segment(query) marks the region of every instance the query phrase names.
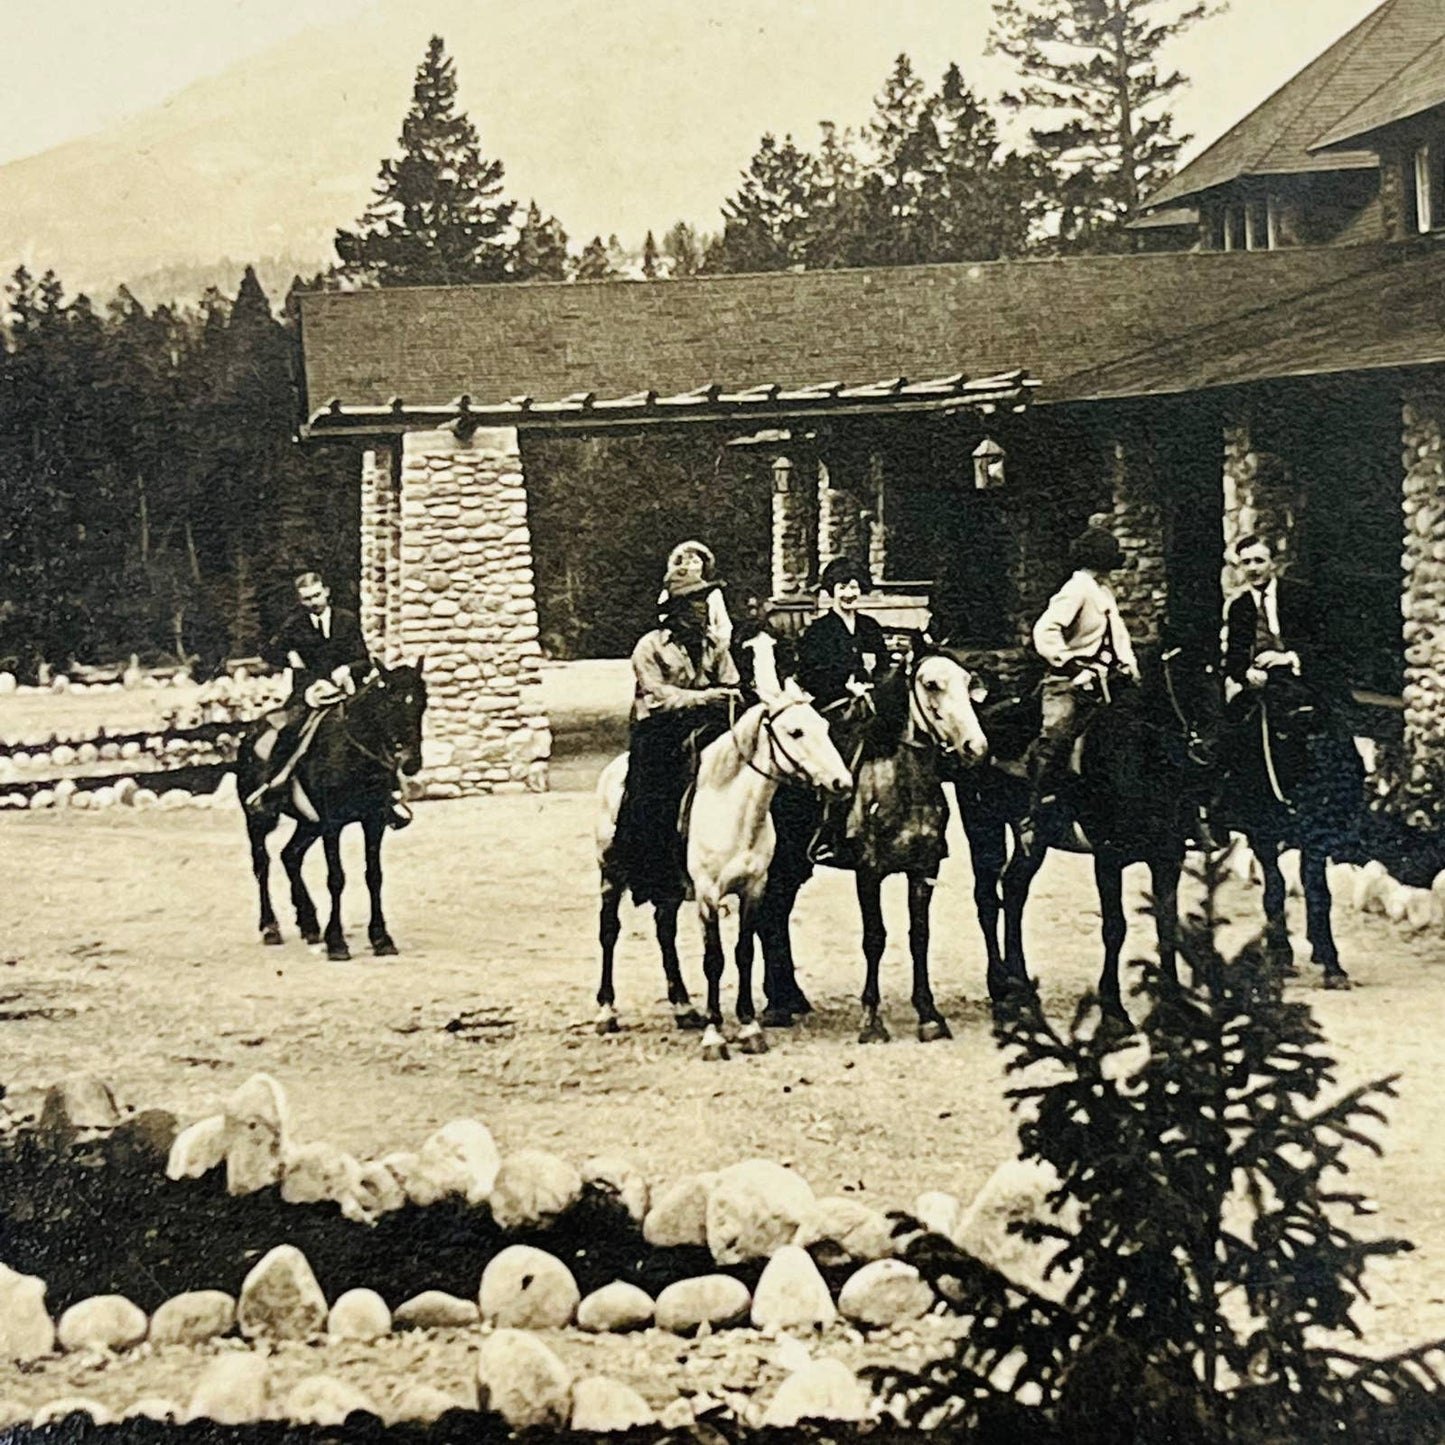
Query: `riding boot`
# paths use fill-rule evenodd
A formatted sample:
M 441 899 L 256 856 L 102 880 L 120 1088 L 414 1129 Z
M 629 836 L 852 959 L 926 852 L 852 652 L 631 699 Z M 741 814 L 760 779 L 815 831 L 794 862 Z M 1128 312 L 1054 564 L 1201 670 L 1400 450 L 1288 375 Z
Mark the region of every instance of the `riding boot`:
M 1019 825 L 1020 845 L 1026 853 L 1032 852 L 1038 844 L 1048 814 L 1057 802 L 1056 780 L 1058 771 L 1058 755 L 1068 745 L 1068 741 L 1042 735 L 1035 742 L 1029 756 L 1030 797 L 1027 810 Z

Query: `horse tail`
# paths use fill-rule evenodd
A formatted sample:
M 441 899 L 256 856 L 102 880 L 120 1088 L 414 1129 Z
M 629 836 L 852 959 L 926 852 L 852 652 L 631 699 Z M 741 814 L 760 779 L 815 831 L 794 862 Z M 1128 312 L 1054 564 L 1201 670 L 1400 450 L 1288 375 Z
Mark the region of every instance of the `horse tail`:
M 601 772 L 595 790 L 596 808 L 594 822 L 594 836 L 599 866 L 604 865 L 609 857 L 616 834 L 618 820 L 628 769 L 628 755 L 624 753 L 612 759 Z

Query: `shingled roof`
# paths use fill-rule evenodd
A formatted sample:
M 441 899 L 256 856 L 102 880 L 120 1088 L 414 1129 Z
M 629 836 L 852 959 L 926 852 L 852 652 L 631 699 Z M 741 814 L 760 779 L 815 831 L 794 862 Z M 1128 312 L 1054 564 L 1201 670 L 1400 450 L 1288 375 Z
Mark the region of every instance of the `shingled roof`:
M 1445 364 L 1445 250 L 1433 246 L 1341 280 L 1312 293 L 1283 300 L 1176 337 L 1167 343 L 1070 379 L 1070 386 L 1082 395 L 1098 398 L 1177 394 L 1279 378 L 1293 378 Z
M 786 388 L 962 374 L 975 378 L 1022 369 L 1042 383 L 1037 402 L 1082 395 L 1069 379 L 1220 320 L 1328 286 L 1342 277 L 1384 264 L 1376 247 L 1360 246 L 1247 253 L 1174 253 L 587 284 L 517 284 L 461 288 L 413 288 L 305 295 L 301 303 L 308 408 L 314 413 L 334 400 L 346 407 L 442 407 L 464 393 L 480 408 L 524 395 L 542 402 L 586 392 L 600 401 L 645 392 L 678 393 L 715 384 L 731 391 L 772 384 Z
M 1359 143 L 1384 127 L 1445 105 L 1445 23 L 1442 23 L 1442 36 L 1346 116 L 1310 148 L 1319 151 Z
M 1312 148 L 1324 136 L 1332 133 L 1343 117 L 1368 100 L 1445 35 L 1445 0 L 1387 0 L 1148 198 L 1148 208 L 1175 204 L 1246 176 L 1293 174 L 1374 167 L 1378 159 L 1369 151 L 1350 150 L 1316 153 Z

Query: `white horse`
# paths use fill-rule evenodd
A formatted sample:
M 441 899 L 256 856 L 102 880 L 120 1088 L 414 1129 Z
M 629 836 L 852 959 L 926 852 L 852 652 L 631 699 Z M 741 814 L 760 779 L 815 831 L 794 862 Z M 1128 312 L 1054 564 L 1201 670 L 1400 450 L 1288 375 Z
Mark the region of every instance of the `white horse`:
M 765 885 L 776 841 L 770 810 L 777 787 L 787 781 L 833 793 L 849 792 L 853 779 L 830 738 L 826 722 L 792 681 L 778 686 L 768 650 L 759 654 L 757 688 L 764 700 L 744 712 L 725 733 L 702 750 L 687 821 L 686 864 L 689 884 L 704 926 L 708 1004 L 704 1049 L 706 1057 L 725 1058 L 719 991 L 724 962 L 719 919 L 727 899 L 738 898 L 740 915 L 738 943 L 740 1046 L 747 1052 L 762 1052 L 767 1048 L 752 1005 L 751 971 L 755 947 L 755 913 Z M 599 777 L 596 839 L 601 882 L 599 936 L 602 952 L 597 1032 L 614 1032 L 619 1028 L 612 975 L 621 896 L 628 887 L 612 848 L 627 769 L 626 755 L 614 759 Z M 705 1023 L 693 1008 L 681 975 L 676 948 L 677 902 L 654 904 L 657 931 L 669 993 L 679 1027 L 696 1029 Z

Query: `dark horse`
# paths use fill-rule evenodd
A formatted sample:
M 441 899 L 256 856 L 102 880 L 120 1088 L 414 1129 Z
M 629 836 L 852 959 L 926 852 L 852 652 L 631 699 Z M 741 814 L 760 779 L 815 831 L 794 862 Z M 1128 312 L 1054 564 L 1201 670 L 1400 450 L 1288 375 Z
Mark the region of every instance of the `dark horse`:
M 1073 753 L 1076 765 L 1061 782 L 1061 804 L 1041 825 L 1031 848 L 1020 846 L 1020 828 L 1030 805 L 1025 756 L 1041 725 L 1038 696 L 1004 698 L 984 706 L 982 719 L 992 747 L 990 764 L 954 776 L 956 795 L 972 857 L 975 902 L 986 946 L 989 996 L 996 1002 L 1033 989 L 1024 958 L 1022 920 L 1031 885 L 1050 847 L 1091 854 L 1100 902 L 1105 959 L 1099 987 L 1101 1008 L 1116 1023 L 1128 1022 L 1120 991 L 1119 962 L 1127 927 L 1122 898 L 1122 873 L 1127 864 L 1144 862 L 1150 869 L 1160 961 L 1166 979 L 1176 977 L 1177 890 L 1189 837 L 1195 829 L 1211 776 L 1204 730 L 1198 724 L 1213 685 L 1210 667 L 1185 667 L 1179 648 L 1145 660 L 1139 686 L 1121 685 L 1089 718 Z M 1004 917 L 1002 949 L 997 921 Z M 1186 699 L 1184 676 L 1192 678 Z
M 940 864 L 946 854 L 947 802 L 942 786 L 946 758 L 961 770 L 982 761 L 988 745 L 974 708 L 975 680 L 956 655 L 932 646 L 920 649 L 885 676 L 872 693 L 875 716 L 862 727 L 852 766 L 856 782 L 837 866 L 852 869 L 861 912 L 866 970 L 860 1042 L 883 1042 L 890 1038 L 880 1013 L 880 965 L 887 937 L 880 903 L 882 879 L 898 872 L 907 875 L 913 979 L 912 999 L 921 1041 L 950 1037 L 948 1023 L 935 1004 L 929 975 L 930 910 Z M 778 850 L 759 912 L 758 930 L 765 957 L 765 986 L 769 1005 L 763 1021 L 781 1025 L 808 1008 L 793 977 L 788 921 L 799 889 L 810 871 L 800 860 L 810 829 L 779 826 Z
M 295 820 L 295 830 L 281 852 L 300 931 L 308 945 L 322 941 L 318 917 L 301 872 L 304 856 L 319 837 L 325 850 L 331 909 L 324 936 L 328 958 L 341 961 L 350 958 L 342 927 L 340 906 L 345 880 L 340 853 L 340 834 L 349 823 L 360 823 L 364 833 L 366 880 L 370 897 L 369 941 L 376 956 L 394 956 L 398 950 L 388 931 L 382 911 L 381 843 L 388 823 L 396 772 L 414 776 L 421 766 L 421 726 L 427 694 L 420 659 L 415 665 L 379 669 L 350 697 L 329 707 L 320 721 L 313 742 L 294 772 L 292 786 L 272 796 L 264 812 L 247 813 L 247 827 L 260 899 L 259 926 L 264 944 L 279 945 L 282 939 L 269 891 L 270 857 L 266 840 L 285 814 Z M 270 728 L 264 720 L 252 726 L 242 739 L 237 763 L 238 789 L 244 799 L 260 784 L 265 770 L 255 746 Z
M 1224 739 L 1221 776 L 1210 814 L 1214 823 L 1242 833 L 1262 866 L 1264 880 L 1265 942 L 1270 960 L 1283 972 L 1293 972 L 1293 956 L 1286 919 L 1286 888 L 1279 861 L 1283 849 L 1298 848 L 1312 961 L 1322 966 L 1324 986 L 1337 989 L 1350 986 L 1331 930 L 1331 896 L 1325 867 L 1330 858 L 1350 854 L 1358 844 L 1365 803 L 1365 768 L 1346 725 L 1306 683 L 1276 668 L 1263 688 L 1241 695 L 1230 710 L 1231 723 Z

